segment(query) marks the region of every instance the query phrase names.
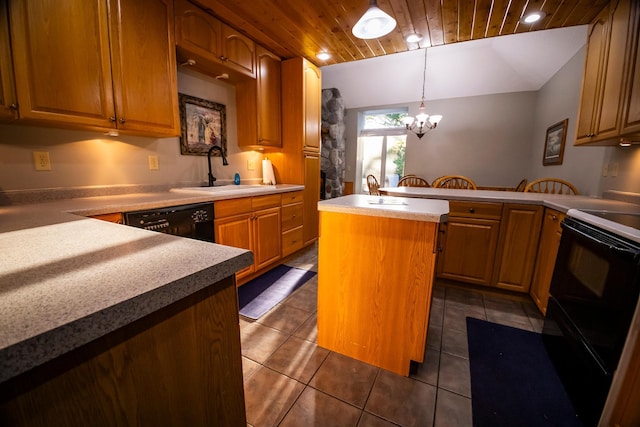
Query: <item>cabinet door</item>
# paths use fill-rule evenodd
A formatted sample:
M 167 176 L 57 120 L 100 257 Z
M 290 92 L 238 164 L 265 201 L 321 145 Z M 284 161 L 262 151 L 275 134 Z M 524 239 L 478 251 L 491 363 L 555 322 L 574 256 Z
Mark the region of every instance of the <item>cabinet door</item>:
M 608 39 L 605 57 L 602 67 L 600 98 L 595 111 L 597 120 L 595 124 L 595 139 L 601 140 L 615 137 L 618 133 L 619 118 L 622 112 L 620 108 L 624 78 L 624 69 L 626 65 L 627 34 L 629 29 L 629 2 L 624 0 L 615 3 L 615 9 L 611 11 L 609 19 L 610 23 L 607 35 Z
M 173 2 L 169 0 L 110 0 L 111 46 L 114 90 L 117 110 L 116 115 L 119 129 L 150 135 L 167 136 L 180 135 L 179 124 L 177 92 L 177 71 L 175 57 L 175 45 L 173 29 Z
M 538 243 L 543 212 L 542 206 L 527 205 L 505 204 L 503 209 L 500 234 L 498 245 L 497 262 L 495 269 L 496 276 L 494 282 L 496 287 L 521 292 L 529 292 Z
M 621 134 L 640 133 L 640 2 L 633 2 L 631 13 L 632 15 L 629 34 L 630 56 L 630 61 L 628 71 L 629 81 L 624 96 L 624 107 L 621 128 Z
M 565 215 L 557 211 L 550 209 L 546 209 L 543 222 L 533 278 L 530 291 L 531 297 L 542 313 L 546 314 L 547 305 L 548 303 L 549 291 L 562 231 L 560 225 Z
M 254 244 L 254 254 L 256 271 L 278 260 L 281 258 L 281 218 L 280 207 L 258 211 L 253 214 Z
M 17 118 L 17 100 L 15 94 L 15 90 L 13 70 L 10 43 L 8 8 L 8 1 L 0 1 L 0 120 L 12 120 Z
M 500 221 L 496 220 L 469 218 L 449 217 L 449 221 L 444 228 L 443 251 L 439 254 L 437 271 L 439 277 L 462 281 L 470 283 L 489 286 L 491 282 L 500 225 Z
M 184 0 L 175 0 L 175 18 L 176 44 L 178 48 L 183 48 L 202 57 L 215 62 L 221 61 L 222 54 L 221 50 L 222 30 L 222 23 L 201 9 Z
M 320 196 L 320 157 L 316 154 L 304 153 L 304 183 L 303 222 L 303 237 L 304 245 L 309 244 L 318 239 L 319 225 L 319 219 L 317 206 Z
M 109 30 L 107 24 L 107 3 L 102 0 L 78 0 L 65 2 L 64 7 L 56 0 L 10 1 L 10 18 L 16 88 L 20 119 L 61 124 L 94 126 L 105 128 L 116 126 L 109 119 L 115 116 L 109 47 Z M 151 67 L 145 65 L 143 71 L 148 72 Z
M 92 218 L 101 220 L 115 223 L 122 224 L 124 223 L 122 213 L 109 213 L 107 214 L 94 215 L 90 217 Z
M 604 58 L 606 41 L 607 40 L 606 33 L 609 27 L 607 19 L 607 11 L 603 11 L 589 29 L 585 67 L 583 78 L 580 103 L 579 108 L 576 138 L 577 142 L 589 142 L 594 134 L 593 126 L 594 116 L 594 112 L 597 102 L 600 68 Z
M 252 215 L 250 213 L 214 220 L 215 230 L 215 239 L 216 243 L 245 249 L 249 250 L 253 250 Z M 238 279 L 248 275 L 255 271 L 254 265 L 250 266 L 237 272 L 235 277 Z M 256 256 L 254 252 L 254 257 Z
M 304 109 L 305 113 L 304 122 L 304 150 L 320 150 L 320 135 L 321 113 L 321 99 L 322 95 L 321 76 L 320 70 L 312 64 L 305 60 L 304 73 Z
M 258 64 L 257 77 L 257 119 L 258 143 L 262 146 L 281 147 L 281 59 L 263 48 L 258 46 L 257 51 L 257 60 Z
M 250 77 L 255 78 L 256 74 L 255 59 L 255 43 L 250 39 L 241 34 L 234 29 L 223 24 L 222 27 L 222 38 L 221 42 L 222 48 L 222 59 L 227 66 Z

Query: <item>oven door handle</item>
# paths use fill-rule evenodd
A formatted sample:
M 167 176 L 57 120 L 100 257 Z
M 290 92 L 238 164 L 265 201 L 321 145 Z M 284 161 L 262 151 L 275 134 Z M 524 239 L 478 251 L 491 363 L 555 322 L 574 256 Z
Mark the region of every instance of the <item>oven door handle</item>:
M 640 264 L 640 252 L 636 249 L 616 245 L 612 242 L 599 239 L 597 235 L 585 232 L 563 221 L 562 226 L 569 231 L 595 243 L 596 244 L 607 248 L 609 252 L 621 258 L 633 260 L 635 264 Z

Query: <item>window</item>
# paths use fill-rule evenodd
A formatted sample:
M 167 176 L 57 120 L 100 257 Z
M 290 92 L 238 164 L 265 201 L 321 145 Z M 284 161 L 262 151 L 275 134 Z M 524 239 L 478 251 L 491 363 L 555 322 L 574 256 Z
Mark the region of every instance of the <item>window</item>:
M 406 129 L 402 121 L 407 115 L 406 109 L 404 110 L 389 110 L 367 111 L 361 113 L 360 130 L 358 142 L 359 173 L 361 177 L 360 188 L 360 193 L 368 193 L 368 189 L 365 178 L 370 174 L 374 175 L 382 187 L 387 186 L 396 186 L 399 179 L 404 173 L 406 142 Z

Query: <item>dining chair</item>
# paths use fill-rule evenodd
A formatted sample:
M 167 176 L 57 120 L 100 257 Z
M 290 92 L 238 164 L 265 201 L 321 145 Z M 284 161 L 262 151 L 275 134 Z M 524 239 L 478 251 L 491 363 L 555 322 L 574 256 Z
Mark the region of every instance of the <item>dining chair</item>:
M 516 192 L 524 192 L 528 182 L 528 181 L 526 178 L 521 180 L 515 189 Z
M 557 178 L 542 178 L 533 181 L 527 185 L 524 191 L 526 192 L 555 194 L 578 195 L 579 193 L 576 187 L 568 181 Z
M 437 188 L 460 189 L 465 189 L 476 190 L 477 187 L 474 181 L 464 176 L 460 175 L 447 175 L 439 178 L 434 181 L 433 186 Z
M 370 174 L 366 178 L 369 191 L 369 194 L 378 196 L 380 195 L 379 188 L 379 184 L 375 176 Z
M 398 187 L 404 186 L 411 187 L 430 187 L 429 182 L 424 179 L 415 175 L 405 175 L 400 179 L 398 183 Z

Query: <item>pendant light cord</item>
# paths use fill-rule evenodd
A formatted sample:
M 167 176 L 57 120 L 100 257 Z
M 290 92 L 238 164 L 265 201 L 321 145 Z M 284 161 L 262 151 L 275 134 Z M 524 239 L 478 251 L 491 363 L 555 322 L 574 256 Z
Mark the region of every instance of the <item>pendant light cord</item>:
M 424 62 L 423 79 L 422 98 L 422 103 L 424 103 L 425 91 L 426 81 L 426 77 L 427 57 L 427 49 L 425 46 Z

